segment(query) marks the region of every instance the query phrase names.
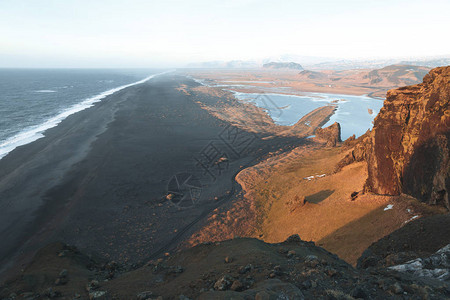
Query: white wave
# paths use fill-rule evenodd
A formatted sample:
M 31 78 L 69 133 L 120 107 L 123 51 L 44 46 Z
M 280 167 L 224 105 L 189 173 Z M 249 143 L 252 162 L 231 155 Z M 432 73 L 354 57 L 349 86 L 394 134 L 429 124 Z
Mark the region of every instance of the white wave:
M 55 93 L 58 91 L 52 90 L 37 90 L 34 92 L 41 93 Z
M 165 74 L 171 71 L 167 71 L 149 76 L 139 81 L 129 84 L 114 88 L 92 97 L 72 106 L 53 117 L 38 125 L 26 128 L 14 136 L 0 142 L 0 159 L 2 158 L 17 147 L 27 144 L 44 137 L 44 131 L 54 127 L 67 117 L 75 113 L 83 110 L 87 108 L 92 107 L 95 103 L 112 94 L 128 87 L 143 83 L 157 76 Z

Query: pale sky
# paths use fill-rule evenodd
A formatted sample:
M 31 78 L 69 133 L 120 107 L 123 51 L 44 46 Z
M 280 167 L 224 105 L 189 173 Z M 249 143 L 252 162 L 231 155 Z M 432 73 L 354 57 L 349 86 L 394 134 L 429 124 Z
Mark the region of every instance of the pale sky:
M 289 53 L 299 55 L 332 57 L 349 59 L 372 58 L 435 56 L 450 54 L 450 0 L 361 0 L 332 1 L 328 0 L 289 1 L 223 0 L 186 0 L 182 1 L 164 0 L 0 0 L 0 67 L 142 67 L 181 66 L 190 62 L 243 59 L 257 59 Z

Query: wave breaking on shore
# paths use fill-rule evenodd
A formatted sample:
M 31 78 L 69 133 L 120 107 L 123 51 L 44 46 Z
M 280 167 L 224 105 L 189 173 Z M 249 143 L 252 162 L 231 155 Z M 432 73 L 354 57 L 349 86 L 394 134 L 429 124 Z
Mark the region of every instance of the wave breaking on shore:
M 1 159 L 16 148 L 23 145 L 30 143 L 44 137 L 44 133 L 45 131 L 58 125 L 62 121 L 71 115 L 93 106 L 94 104 L 111 95 L 119 91 L 129 87 L 143 83 L 156 77 L 168 73 L 168 71 L 151 75 L 141 80 L 114 88 L 88 98 L 77 104 L 73 105 L 40 124 L 35 126 L 27 127 L 17 134 L 3 141 L 0 141 L 0 159 Z

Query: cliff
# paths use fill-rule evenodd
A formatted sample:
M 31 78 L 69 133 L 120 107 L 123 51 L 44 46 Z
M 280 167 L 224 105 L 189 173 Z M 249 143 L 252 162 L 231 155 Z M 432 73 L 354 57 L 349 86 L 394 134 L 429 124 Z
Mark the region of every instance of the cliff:
M 331 125 L 325 128 L 317 128 L 315 132 L 316 137 L 322 140 L 324 140 L 327 144 L 327 146 L 335 147 L 337 144 L 341 142 L 341 128 L 339 123 L 336 122 Z
M 411 195 L 425 202 L 432 204 L 444 204 L 450 209 L 448 194 L 450 187 L 450 172 L 449 155 L 450 133 L 450 112 L 449 108 L 450 94 L 450 66 L 432 69 L 424 78 L 422 83 L 388 91 L 384 105 L 374 122 L 374 126 L 365 142 L 366 152 L 365 156 L 368 163 L 368 178 L 366 183 L 365 190 L 379 194 L 396 195 L 403 193 Z

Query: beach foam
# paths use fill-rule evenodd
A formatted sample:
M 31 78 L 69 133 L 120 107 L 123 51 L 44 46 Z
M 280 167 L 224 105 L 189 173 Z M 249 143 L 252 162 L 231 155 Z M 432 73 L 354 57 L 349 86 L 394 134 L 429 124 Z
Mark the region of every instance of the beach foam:
M 37 90 L 34 92 L 41 93 L 56 93 L 56 91 L 52 90 Z
M 26 128 L 17 134 L 3 141 L 0 141 L 0 159 L 2 158 L 17 147 L 30 143 L 43 137 L 45 130 L 52 128 L 59 124 L 63 120 L 69 116 L 92 106 L 104 98 L 126 88 L 143 83 L 157 76 L 169 73 L 167 72 L 160 73 L 149 76 L 139 81 L 108 90 L 104 92 L 89 98 L 64 110 L 55 116 L 38 125 Z M 51 90 L 41 90 L 36 92 L 48 93 L 55 92 Z

